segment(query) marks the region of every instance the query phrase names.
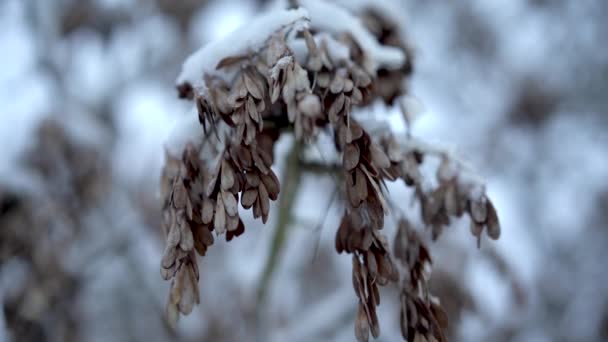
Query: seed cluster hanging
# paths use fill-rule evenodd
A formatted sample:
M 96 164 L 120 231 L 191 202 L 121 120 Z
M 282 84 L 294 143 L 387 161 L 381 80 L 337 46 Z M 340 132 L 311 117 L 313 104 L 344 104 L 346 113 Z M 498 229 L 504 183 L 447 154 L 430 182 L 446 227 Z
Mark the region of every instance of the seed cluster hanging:
M 294 134 L 295 138 L 305 142 L 314 141 L 319 134 L 330 134 L 334 139 L 334 148 L 342 155 L 343 191 L 347 203 L 335 239 L 337 253 L 351 253 L 353 262 L 352 282 L 359 302 L 354 333 L 359 341 L 367 341 L 369 336 L 378 337 L 380 332 L 376 308 L 380 303 L 379 287 L 406 277 L 402 292 L 402 337 L 411 340 L 419 335 L 429 339 L 444 340 L 445 316 L 435 298 L 421 293 L 426 287 L 430 257 L 428 250 L 408 225 L 402 222 L 392 253 L 386 236 L 382 232 L 389 209 L 386 182 L 400 180 L 412 187 L 421 203 L 423 221 L 436 238 L 452 218 L 467 213 L 472 217 L 472 233 L 479 238 L 484 227 L 491 238 L 498 238 L 500 230 L 496 213 L 482 186 L 471 180 L 460 163 L 441 151 L 430 149 L 408 137 L 401 139 L 389 132 L 374 135 L 352 115 L 354 109 L 364 108 L 375 100 L 391 105 L 405 95 L 407 78 L 412 71 L 412 55 L 397 26 L 373 11 L 362 11 L 359 18 L 342 9 L 340 13 L 354 19 L 366 31 L 338 32 L 329 25 L 315 25 L 315 12 L 311 9 L 309 25 L 284 25 L 265 38 L 263 43 L 241 55 L 223 56 L 211 72 L 197 75 L 197 82 L 184 81 L 178 84 L 179 96 L 194 101 L 200 125 L 200 138 L 189 140 L 179 154 L 167 153 L 161 184 L 164 202 L 162 225 L 167 237 L 161 268 L 163 278 L 172 282 L 167 308 L 170 320 L 175 321 L 180 314 L 187 314 L 199 303 L 197 253 L 202 257 L 218 236 L 224 235 L 228 241 L 244 233 L 245 227 L 239 215 L 239 206 L 266 222 L 270 214 L 271 202 L 280 196 L 280 182 L 272 169 L 274 144 L 281 134 Z M 441 157 L 437 189 L 425 189 L 420 167 L 426 157 Z M 369 63 L 374 55 L 364 43 L 370 40 L 404 57 L 399 65 Z M 322 0 L 305 0 L 303 5 L 322 6 Z M 402 265 L 395 263 L 392 254 L 398 258 Z

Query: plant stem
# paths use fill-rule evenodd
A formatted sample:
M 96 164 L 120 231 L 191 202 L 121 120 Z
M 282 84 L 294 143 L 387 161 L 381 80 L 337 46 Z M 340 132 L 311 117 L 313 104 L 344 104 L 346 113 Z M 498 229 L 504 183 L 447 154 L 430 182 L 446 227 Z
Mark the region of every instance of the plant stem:
M 279 199 L 279 211 L 276 228 L 270 250 L 270 254 L 266 263 L 258 289 L 258 310 L 264 302 L 267 290 L 270 285 L 271 279 L 279 260 L 279 258 L 287 238 L 288 232 L 288 227 L 292 218 L 291 214 L 301 177 L 302 172 L 299 166 L 299 158 L 302 147 L 302 142 L 295 140 L 291 149 L 286 157 L 285 168 L 281 183 L 282 187 Z

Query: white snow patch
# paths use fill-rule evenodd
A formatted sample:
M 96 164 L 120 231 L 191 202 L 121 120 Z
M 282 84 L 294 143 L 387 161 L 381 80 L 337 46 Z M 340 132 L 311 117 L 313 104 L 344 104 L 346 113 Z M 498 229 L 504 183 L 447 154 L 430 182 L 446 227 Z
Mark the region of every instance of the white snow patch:
M 365 68 L 368 72 L 374 74 L 379 67 L 385 67 L 391 69 L 397 69 L 402 66 L 405 61 L 405 56 L 400 49 L 381 45 L 376 39 L 364 26 L 361 20 L 351 14 L 345 9 L 337 5 L 320 0 L 300 0 L 299 3 L 309 11 L 312 27 L 328 31 L 334 33 L 347 33 L 351 34 L 353 38 L 365 52 L 368 57 Z
M 340 63 L 349 60 L 350 54 L 350 48 L 327 33 L 319 33 L 314 36 L 314 40 L 317 46 L 319 47 L 325 43 L 329 57 L 333 63 Z M 308 52 L 305 39 L 301 38 L 297 38 L 288 42 L 288 46 L 292 51 L 298 63 L 304 65 L 306 62 L 308 56 Z
M 113 154 L 113 168 L 124 181 L 137 182 L 149 181 L 150 177 L 157 177 L 162 167 L 163 157 L 163 143 L 166 139 L 174 122 L 180 117 L 175 113 L 184 113 L 188 105 L 174 97 L 169 87 L 165 88 L 153 82 L 143 81 L 126 89 L 116 101 L 114 109 L 117 124 L 118 136 Z M 192 120 L 196 120 L 196 114 L 189 114 Z
M 299 25 L 305 25 L 305 22 L 308 18 L 308 12 L 301 8 L 293 10 L 283 10 L 271 11 L 257 18 L 222 38 L 209 43 L 187 58 L 177 79 L 178 84 L 188 82 L 195 86 L 202 86 L 202 76 L 205 74 L 214 75 L 222 75 L 215 68 L 223 58 L 231 56 L 240 56 L 258 50 L 275 33 L 285 29 Z
M 193 107 L 187 115 L 185 115 L 179 119 L 173 128 L 167 140 L 165 145 L 169 153 L 174 156 L 180 156 L 185 147 L 189 143 L 199 143 L 203 138 L 204 131 L 198 120 L 198 115 L 195 107 Z

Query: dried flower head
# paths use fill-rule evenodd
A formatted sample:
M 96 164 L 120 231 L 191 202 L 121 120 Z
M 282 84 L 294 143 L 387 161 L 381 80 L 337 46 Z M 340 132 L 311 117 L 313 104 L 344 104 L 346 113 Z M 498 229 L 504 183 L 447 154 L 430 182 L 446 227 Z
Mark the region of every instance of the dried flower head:
M 355 337 L 361 342 L 380 335 L 376 308 L 380 303 L 379 287 L 400 280 L 400 268 L 396 265 L 383 230 L 386 215 L 390 213 L 386 182 L 400 179 L 408 186 L 414 187 L 421 203 L 423 221 L 436 238 L 453 216 L 470 215 L 474 234 L 479 239 L 484 228 L 491 238 L 498 238 L 500 230 L 494 206 L 484 193 L 484 188 L 452 155 L 417 141 L 409 135 L 402 139 L 390 132 L 374 132 L 353 116 L 353 110 L 379 100 L 391 104 L 405 95 L 407 78 L 412 70 L 411 54 L 398 23 L 385 21 L 381 14 L 366 10 L 351 12 L 335 4 L 319 0 L 291 1 L 298 9 L 273 11 L 221 40 L 207 45 L 187 59 L 178 80 L 179 96 L 193 100 L 199 123 L 189 122 L 176 133 L 178 143 L 169 146 L 162 180 L 163 208 L 163 227 L 166 234 L 166 248 L 161 264 L 162 277 L 173 281 L 167 310 L 171 319 L 190 312 L 199 301 L 198 285 L 199 272 L 194 251 L 201 255 L 214 243 L 214 236 L 225 234 L 228 241 L 244 232 L 244 225 L 239 215 L 239 206 L 266 222 L 270 214 L 270 202 L 278 198 L 281 184 L 273 170 L 273 145 L 280 135 L 292 133 L 298 141 L 313 141 L 320 132 L 332 134 L 336 151 L 341 152 L 345 210 L 335 238 L 336 252 L 353 254 L 352 282 L 359 303 L 355 325 Z M 446 318 L 437 300 L 427 292 L 431 260 L 428 249 L 403 220 L 396 238 L 394 255 L 401 263 L 408 279 L 402 283 L 402 335 L 409 340 L 445 340 Z M 439 186 L 433 189 L 424 188 L 420 165 L 427 156 L 443 158 L 437 177 Z

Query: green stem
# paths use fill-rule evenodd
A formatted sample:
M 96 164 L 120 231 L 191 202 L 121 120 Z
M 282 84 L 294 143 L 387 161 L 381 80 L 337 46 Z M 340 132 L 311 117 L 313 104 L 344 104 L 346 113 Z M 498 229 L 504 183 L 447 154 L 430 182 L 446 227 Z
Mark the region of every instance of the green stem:
M 288 232 L 288 227 L 292 218 L 291 214 L 301 177 L 301 169 L 299 166 L 299 157 L 302 147 L 302 142 L 295 140 L 293 145 L 286 158 L 285 169 L 281 183 L 281 191 L 279 199 L 279 210 L 276 227 L 268 259 L 264 268 L 263 274 L 258 289 L 258 309 L 261 309 L 261 305 L 264 301 L 273 274 L 280 258 L 279 258 L 287 238 Z

